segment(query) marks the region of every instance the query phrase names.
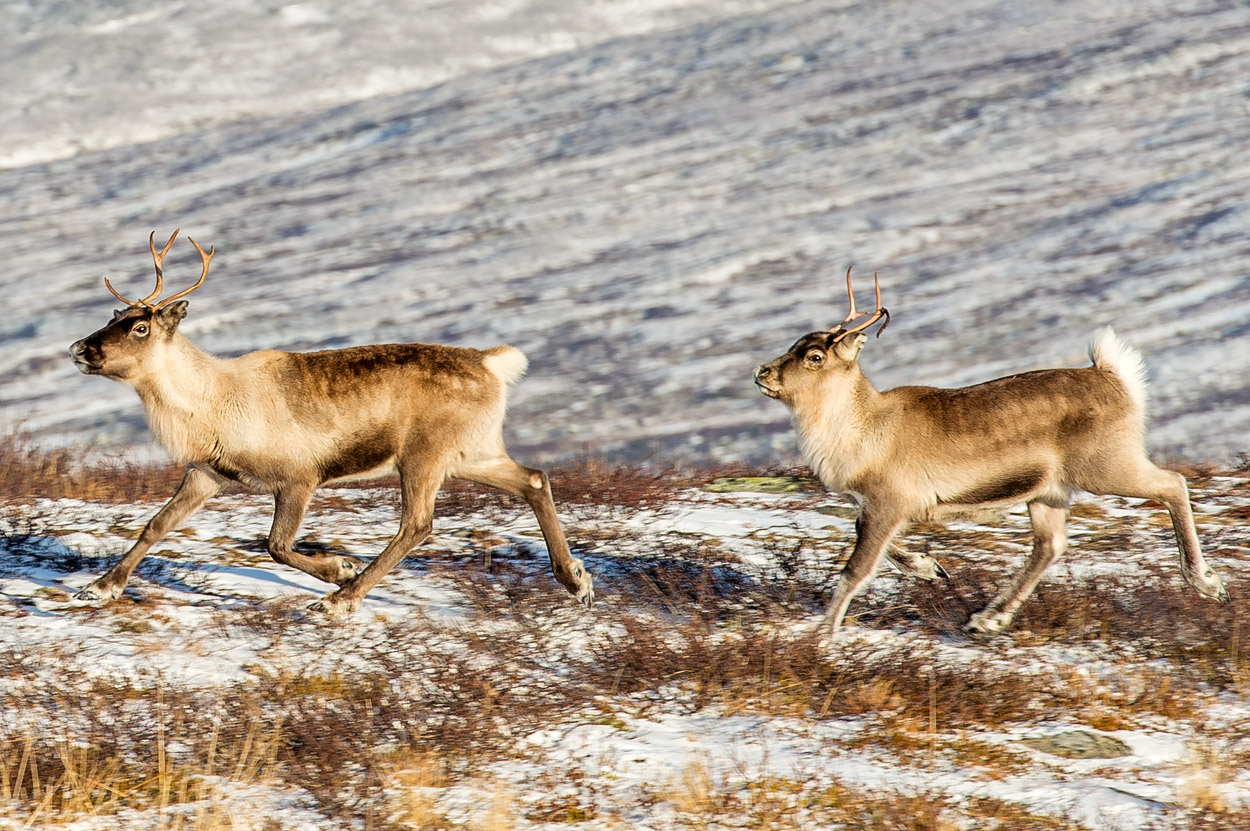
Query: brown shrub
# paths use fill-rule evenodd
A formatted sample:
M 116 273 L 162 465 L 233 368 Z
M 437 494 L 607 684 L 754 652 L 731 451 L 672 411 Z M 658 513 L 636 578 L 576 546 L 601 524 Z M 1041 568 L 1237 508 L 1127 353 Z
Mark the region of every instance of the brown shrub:
M 1065 704 L 1063 686 L 1044 674 L 1018 674 L 987 661 L 952 665 L 939 660 L 934 653 L 908 645 L 886 650 L 850 641 L 836 645 L 834 656 L 816 634 L 795 638 L 751 626 L 729 635 L 700 621 L 671 622 L 660 628 L 654 618 L 626 614 L 620 621 L 621 631 L 596 645 L 590 673 L 596 684 L 630 692 L 676 685 L 690 690 L 695 708 L 716 704 L 755 709 L 785 707 L 823 718 L 886 711 L 910 724 L 925 725 L 936 712 L 943 728 L 1022 721 L 1049 707 Z
M 1146 564 L 1145 574 L 1092 576 L 1075 580 L 1043 579 L 1006 634 L 1007 639 L 1035 643 L 1075 643 L 1097 641 L 1113 651 L 1124 651 L 1141 658 L 1165 658 L 1176 667 L 1177 677 L 1223 689 L 1234 687 L 1244 681 L 1247 658 L 1244 654 L 1245 626 L 1238 602 L 1220 603 L 1198 596 L 1171 567 Z M 919 625 L 939 634 L 958 634 L 970 615 L 990 601 L 1005 576 L 980 567 L 963 566 L 953 581 L 909 581 L 903 588 L 900 604 L 872 620 L 875 625 Z M 1244 597 L 1250 586 L 1236 574 L 1224 575 L 1231 597 Z
M 72 498 L 100 502 L 129 502 L 163 500 L 172 495 L 183 478 L 183 466 L 174 462 L 139 464 L 119 458 L 109 459 L 91 448 L 48 448 L 40 445 L 31 435 L 18 432 L 0 438 L 0 499 L 19 503 L 38 498 Z M 672 468 L 647 469 L 635 466 L 611 464 L 598 459 L 584 458 L 548 470 L 557 503 L 611 506 L 629 509 L 666 502 L 678 491 L 711 477 Z M 523 509 L 523 503 L 494 489 L 462 480 L 447 480 L 440 496 L 440 512 L 461 513 L 493 505 Z M 333 488 L 397 488 L 397 477 L 391 476 L 373 480 L 339 483 Z M 243 492 L 242 488 L 231 487 L 226 492 Z
M 98 502 L 133 502 L 168 498 L 182 479 L 182 468 L 172 463 L 161 465 L 139 465 L 123 460 L 83 463 L 82 459 L 92 453 L 79 449 L 62 448 L 50 449 L 41 447 L 27 434 L 18 433 L 0 437 L 0 500 L 23 503 L 39 498 L 59 499 L 72 498 Z

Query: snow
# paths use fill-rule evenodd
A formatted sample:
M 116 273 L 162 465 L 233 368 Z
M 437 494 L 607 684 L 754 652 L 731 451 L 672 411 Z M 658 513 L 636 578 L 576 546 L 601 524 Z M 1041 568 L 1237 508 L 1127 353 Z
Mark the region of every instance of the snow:
M 1223 793 L 1227 805 L 1237 805 L 1248 774 L 1229 780 L 1205 773 L 1195 751 L 1209 741 L 1184 722 L 1155 719 L 1135 729 L 1103 731 L 1131 747 L 1130 756 L 1095 760 L 1063 759 L 1023 747 L 1021 738 L 1090 727 L 1057 711 L 1052 721 L 934 736 L 943 743 L 972 740 L 1023 753 L 1024 767 L 987 777 L 975 766 L 923 763 L 861 740 L 880 726 L 870 718 L 815 719 L 696 705 L 677 679 L 670 689 L 603 699 L 597 712 L 515 736 L 515 751 L 479 773 L 480 787 L 463 781 L 429 791 L 445 815 L 479 823 L 501 787 L 522 803 L 543 796 L 526 785 L 553 771 L 595 783 L 598 798 L 624 812 L 635 829 L 670 828 L 692 778 L 729 791 L 750 782 L 786 781 L 837 785 L 875 794 L 942 794 L 946 800 L 1000 799 L 1038 814 L 1073 819 L 1092 829 L 1115 829 L 1162 821 L 1196 787 Z M 130 536 L 156 506 L 43 501 L 4 509 L 0 556 L 0 611 L 5 617 L 0 646 L 33 655 L 71 643 L 84 674 L 206 689 L 249 680 L 290 662 L 350 671 L 352 651 L 309 647 L 321 637 L 310 620 L 279 640 L 223 623 L 250 608 L 311 602 L 327 587 L 270 560 L 260 543 L 270 517 L 267 497 L 237 495 L 218 497 L 148 557 L 126 595 L 159 612 L 137 627 L 125 601 L 88 614 L 67 596 L 101 571 L 98 560 L 122 553 Z M 736 568 L 759 574 L 776 569 L 766 539 L 808 540 L 801 556 L 811 565 L 848 544 L 851 522 L 813 509 L 823 498 L 808 494 L 716 494 L 692 490 L 677 494 L 667 505 L 634 512 L 577 508 L 568 527 L 571 539 L 617 527 L 625 537 L 580 551 L 610 605 L 619 564 L 649 554 L 666 540 L 691 538 L 715 544 Z M 485 538 L 494 560 L 545 578 L 545 556 L 532 557 L 537 526 L 528 514 L 493 511 L 440 517 L 433 538 L 382 582 L 352 619 L 334 623 L 338 644 L 368 643 L 381 626 L 419 619 L 434 621 L 445 634 L 428 642 L 429 659 L 455 647 L 462 626 L 512 637 L 509 622 L 483 620 L 438 563 L 459 560 Z M 993 661 L 1049 672 L 1067 666 L 1093 683 L 1122 669 L 1092 645 L 1020 645 L 989 652 L 974 643 L 930 638 L 915 630 L 852 627 L 828 644 L 830 661 L 860 644 L 887 653 L 898 648 L 957 666 Z M 359 554 L 380 550 L 394 528 L 394 491 L 337 489 L 332 505 L 313 508 L 305 525 L 316 538 Z M 1174 567 L 1175 549 L 1167 538 L 1126 560 L 1104 563 L 1095 542 L 1109 522 L 1142 525 L 1153 512 L 1109 497 L 1096 502 L 1102 519 L 1073 519 L 1074 548 L 1046 579 L 1127 571 L 1128 585 L 1143 562 Z M 302 794 L 274 786 L 224 782 L 217 798 L 248 806 L 270 806 L 295 827 L 328 827 Z M 585 632 L 614 626 L 611 608 L 579 613 L 571 604 L 546 624 L 548 647 L 577 661 Z M 1244 479 L 1228 477 L 1194 491 L 1204 538 L 1219 533 L 1221 511 L 1244 502 Z M 1209 721 L 1235 728 L 1250 716 L 1244 698 L 1214 699 Z M 960 526 L 1007 542 L 1023 533 L 1024 517 L 1015 511 L 1002 526 Z M 1212 562 L 1229 580 L 1245 579 L 1249 559 L 1214 556 Z M 874 582 L 872 592 L 893 593 L 905 579 L 886 569 Z M 155 828 L 156 814 L 131 812 L 124 828 Z M 49 520 L 77 528 L 58 537 L 37 532 Z M 816 621 L 799 618 L 776 623 L 798 633 Z
M 144 236 L 180 227 L 218 249 L 208 284 L 192 298 L 186 333 L 218 354 L 416 339 L 482 347 L 509 341 L 529 354 L 532 369 L 511 400 L 509 434 L 513 447 L 539 461 L 593 454 L 634 461 L 795 459 L 787 413 L 755 392 L 749 373 L 800 336 L 843 315 L 842 273 L 880 274 L 894 324 L 863 353 L 866 372 L 882 387 L 914 382 L 953 386 L 1047 365 L 1081 365 L 1089 338 L 1106 323 L 1144 354 L 1151 382 L 1152 449 L 1171 457 L 1227 462 L 1243 449 L 1250 424 L 1247 241 L 1246 78 L 1250 49 L 1239 9 L 1203 3 L 1017 4 L 976 0 L 922 10 L 903 3 L 859 4 L 602 0 L 593 4 L 542 2 L 244 4 L 218 0 L 147 8 L 135 3 L 12 6 L 0 20 L 7 79 L 0 97 L 17 117 L 0 124 L 0 155 L 7 167 L 0 218 L 7 249 L 0 303 L 18 312 L 0 325 L 0 420 L 52 442 L 154 451 L 132 393 L 117 384 L 79 377 L 64 355 L 68 344 L 106 322 L 113 305 L 100 278 L 133 291 L 151 278 Z M 170 256 L 170 279 L 191 278 L 194 254 L 184 242 Z

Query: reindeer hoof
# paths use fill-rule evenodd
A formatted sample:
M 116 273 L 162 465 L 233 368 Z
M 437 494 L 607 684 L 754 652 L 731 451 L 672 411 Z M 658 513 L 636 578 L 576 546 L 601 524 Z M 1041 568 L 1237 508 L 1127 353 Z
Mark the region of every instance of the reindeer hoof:
M 888 561 L 902 573 L 910 577 L 928 581 L 940 579 L 949 579 L 949 575 L 946 571 L 934 557 L 927 555 L 912 556 L 900 549 L 887 554 Z
M 572 574 L 574 585 L 568 588 L 578 602 L 588 608 L 592 607 L 595 594 L 593 586 L 593 579 L 580 559 L 572 559 Z
M 338 572 L 332 582 L 341 587 L 355 579 L 363 569 L 365 562 L 357 558 L 349 556 L 337 556 Z
M 919 570 L 911 572 L 911 576 L 927 581 L 933 581 L 941 579 L 949 580 L 950 577 L 947 571 L 933 558 L 927 558 L 922 565 L 923 567 Z
M 360 600 L 347 600 L 337 598 L 338 592 L 332 592 L 307 607 L 311 611 L 320 613 L 332 618 L 344 618 L 355 612 L 360 606 Z
M 1229 593 L 1220 578 L 1212 569 L 1206 568 L 1200 578 L 1195 578 L 1189 573 L 1182 574 L 1185 578 L 1202 597 L 1220 602 L 1229 602 Z
M 1215 587 L 1205 589 L 1199 589 L 1199 593 L 1204 597 L 1214 600 L 1221 603 L 1229 603 L 1230 597 L 1226 587 L 1219 581 L 1217 577 Z
M 73 600 L 82 602 L 106 604 L 114 600 L 122 594 L 122 587 L 105 587 L 96 582 L 73 594 Z
M 844 642 L 855 630 L 855 625 L 846 623 L 840 619 L 835 621 L 828 614 L 824 614 L 800 625 L 798 630 L 803 636 L 812 637 L 817 648 L 823 651 L 829 651 L 836 650 L 840 642 Z
M 992 613 L 982 612 L 973 616 L 964 628 L 968 633 L 984 635 L 997 635 L 1010 625 L 1013 616 L 1000 612 Z

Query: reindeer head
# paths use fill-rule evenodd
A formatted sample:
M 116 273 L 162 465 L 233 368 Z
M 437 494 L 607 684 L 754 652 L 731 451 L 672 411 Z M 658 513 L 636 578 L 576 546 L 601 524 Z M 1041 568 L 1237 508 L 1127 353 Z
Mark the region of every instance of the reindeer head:
M 879 281 L 875 274 L 876 308 L 873 312 L 856 312 L 849 267 L 847 273 L 847 288 L 851 310 L 841 323 L 825 331 L 808 334 L 797 340 L 785 354 L 768 363 L 757 367 L 754 373 L 755 385 L 764 396 L 780 400 L 793 408 L 795 402 L 814 394 L 823 399 L 847 379 L 858 374 L 857 356 L 868 337 L 862 331 L 884 317 L 877 336 L 887 327 L 890 318 L 888 310 L 882 307 Z M 866 315 L 869 319 L 851 329 L 846 326 L 853 321 Z
M 153 231 L 149 241 L 156 272 L 156 286 L 153 292 L 140 300 L 132 301 L 119 294 L 105 277 L 105 285 L 114 296 L 127 305 L 125 309 L 115 311 L 111 322 L 91 335 L 74 343 L 69 350 L 72 361 L 85 374 L 97 374 L 119 380 L 132 379 L 142 374 L 144 366 L 151 363 L 173 336 L 181 320 L 186 316 L 187 302 L 180 299 L 201 286 L 206 276 L 215 249 L 211 248 L 207 253 L 192 239 L 188 238 L 201 256 L 203 265 L 199 280 L 191 287 L 156 303 L 163 289 L 163 262 L 180 230 L 176 229 L 161 252 L 156 252 Z

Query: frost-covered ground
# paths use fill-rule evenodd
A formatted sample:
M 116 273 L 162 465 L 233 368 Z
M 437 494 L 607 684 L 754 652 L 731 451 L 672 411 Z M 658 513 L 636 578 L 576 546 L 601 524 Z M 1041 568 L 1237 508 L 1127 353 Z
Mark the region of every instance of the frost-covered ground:
M 730 828 L 752 817 L 759 828 L 904 827 L 845 821 L 847 806 L 871 799 L 883 811 L 928 805 L 934 828 L 1233 828 L 1250 795 L 1250 680 L 1236 622 L 1212 644 L 1209 631 L 1126 635 L 1123 620 L 1105 616 L 1107 598 L 1138 616 L 1159 616 L 1182 627 L 1212 612 L 1244 621 L 1244 611 L 1195 600 L 1180 580 L 1167 516 L 1138 500 L 1088 499 L 1074 508 L 1073 545 L 1009 633 L 987 642 L 969 641 L 956 627 L 967 615 L 925 609 L 982 597 L 1027 550 L 1027 518 L 1017 511 L 998 524 L 919 529 L 906 543 L 935 552 L 953 574 L 953 584 L 927 594 L 886 568 L 852 610 L 862 621 L 803 665 L 793 648 L 820 612 L 820 594 L 851 538 L 851 511 L 822 494 L 719 494 L 689 487 L 649 506 L 562 504 L 568 535 L 596 577 L 600 601 L 589 612 L 573 605 L 549 576 L 534 520 L 512 505 L 482 499 L 443 510 L 434 536 L 382 583 L 353 618 L 328 624 L 299 610 L 326 587 L 268 559 L 260 542 L 269 527 L 268 499 L 244 495 L 220 497 L 150 556 L 122 600 L 96 611 L 67 600 L 120 553 L 156 506 L 36 501 L 0 512 L 0 696 L 26 704 L 0 713 L 0 732 L 8 741 L 0 766 L 0 793 L 14 781 L 23 736 L 60 737 L 67 747 L 115 747 L 93 732 L 125 729 L 135 755 L 158 744 L 171 781 L 202 752 L 204 737 L 179 724 L 226 707 L 213 723 L 225 756 L 229 702 L 256 694 L 272 708 L 311 696 L 311 708 L 281 726 L 283 745 L 253 771 L 242 761 L 186 777 L 199 796 L 161 802 L 137 785 L 108 810 L 49 826 L 79 829 L 188 827 L 245 829 L 382 828 Z M 1250 478 L 1218 477 L 1201 481 L 1193 494 L 1204 545 L 1241 605 L 1250 586 Z M 368 555 L 380 550 L 395 525 L 393 490 L 331 490 L 312 507 L 303 545 Z M 330 761 L 329 780 L 292 772 L 320 741 L 349 739 L 299 732 L 300 719 L 323 719 L 345 731 L 353 713 L 371 764 L 349 757 Z M 1025 743 L 1076 730 L 1124 743 L 1115 758 L 1067 759 Z M 772 643 L 760 678 L 735 689 L 727 666 L 762 642 Z M 471 741 L 415 756 L 407 747 L 451 734 L 456 719 L 486 721 Z M 671 673 L 656 666 L 665 645 L 698 644 L 704 658 Z M 1088 623 L 1046 617 L 1069 583 L 1092 594 L 1068 609 Z M 37 801 L 0 801 L 0 827 L 24 828 Z M 871 670 L 830 684 L 828 673 L 853 664 Z M 916 671 L 930 678 L 912 702 L 905 677 Z M 566 695 L 596 678 L 600 685 L 579 704 Z M 1189 652 L 1169 658 L 1157 646 L 1175 639 Z M 439 754 L 473 760 L 464 770 L 440 760 Z M 351 686 L 383 670 L 379 688 Z M 195 696 L 197 717 L 173 703 Z M 553 709 L 535 715 L 533 701 L 549 699 Z
M 9 3 L 1 6 L 0 232 L 6 259 L 0 282 L 0 415 L 53 441 L 149 446 L 133 394 L 116 384 L 78 377 L 63 354 L 68 343 L 104 323 L 114 305 L 100 278 L 139 294 L 151 280 L 145 237 L 180 227 L 219 251 L 206 287 L 194 296 L 186 331 L 209 349 L 229 355 L 260 347 L 307 349 L 395 339 L 520 346 L 533 361 L 510 412 L 514 446 L 535 457 L 779 459 L 794 447 L 782 408 L 754 393 L 749 370 L 810 329 L 841 319 L 843 270 L 880 271 L 895 323 L 863 360 L 878 383 L 962 384 L 1040 365 L 1080 363 L 1091 332 L 1108 322 L 1145 353 L 1153 378 L 1154 448 L 1188 458 L 1226 460 L 1245 448 L 1250 427 L 1248 230 L 1250 28 L 1242 5 L 1214 2 L 956 0 L 945 4 L 659 0 L 261 4 L 223 1 L 126 3 Z M 169 262 L 174 283 L 195 277 L 194 253 L 184 241 Z

